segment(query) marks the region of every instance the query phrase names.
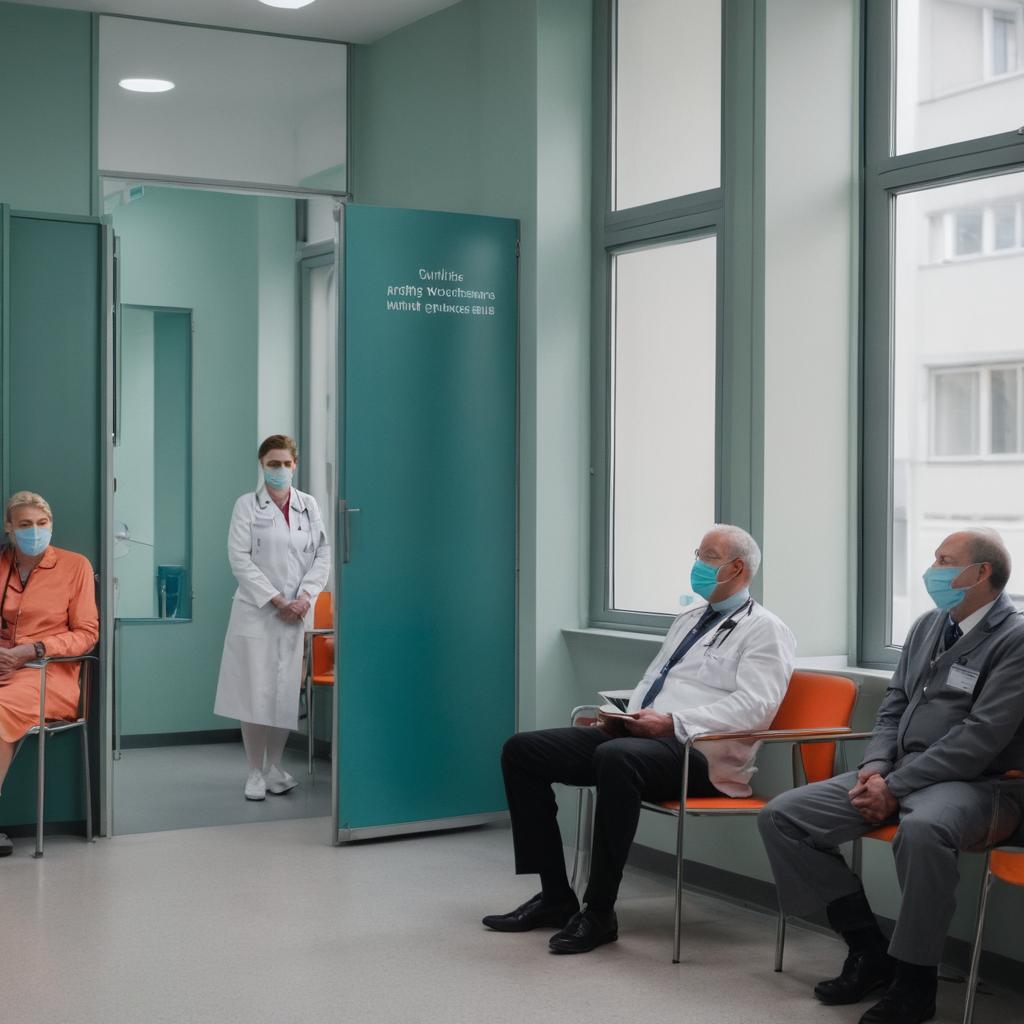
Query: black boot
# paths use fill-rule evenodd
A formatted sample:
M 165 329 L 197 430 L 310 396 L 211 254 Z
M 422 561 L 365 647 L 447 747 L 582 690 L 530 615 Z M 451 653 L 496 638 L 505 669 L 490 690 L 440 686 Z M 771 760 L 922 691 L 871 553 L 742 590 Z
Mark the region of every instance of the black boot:
M 937 988 L 937 967 L 911 964 L 898 960 L 895 979 L 883 998 L 861 1017 L 860 1024 L 922 1024 L 935 1016 L 935 1003 Z
M 856 892 L 832 902 L 826 908 L 829 923 L 846 941 L 850 951 L 839 976 L 818 983 L 814 989 L 816 997 L 826 1005 L 843 1005 L 859 1002 L 872 993 L 889 986 L 895 975 L 896 961 L 888 956 L 886 940 L 879 927 L 864 893 L 861 889 Z

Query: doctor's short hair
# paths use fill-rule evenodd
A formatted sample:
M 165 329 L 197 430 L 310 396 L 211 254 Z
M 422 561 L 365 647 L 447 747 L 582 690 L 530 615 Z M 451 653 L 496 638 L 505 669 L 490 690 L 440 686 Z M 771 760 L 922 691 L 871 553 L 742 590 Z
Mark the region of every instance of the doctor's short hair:
M 998 532 L 988 528 L 975 528 L 963 531 L 970 536 L 970 557 L 973 563 L 988 563 L 991 567 L 990 585 L 997 591 L 1004 590 L 1009 580 L 1012 566 L 1010 554 Z
M 729 559 L 742 559 L 752 578 L 757 575 L 761 562 L 761 551 L 755 539 L 748 532 L 737 526 L 730 524 L 719 524 L 715 523 L 710 532 L 718 532 L 726 535 L 730 546 Z
M 297 449 L 296 442 L 289 436 L 281 434 L 274 434 L 266 438 L 259 447 L 258 454 L 258 458 L 261 462 L 266 454 L 271 451 L 277 449 L 287 450 L 291 453 L 293 460 L 297 460 Z
M 6 501 L 4 519 L 5 525 L 12 522 L 11 515 L 14 509 L 25 506 L 36 508 L 46 514 L 52 521 L 53 517 L 51 508 L 47 500 L 37 493 L 23 490 L 15 493 Z

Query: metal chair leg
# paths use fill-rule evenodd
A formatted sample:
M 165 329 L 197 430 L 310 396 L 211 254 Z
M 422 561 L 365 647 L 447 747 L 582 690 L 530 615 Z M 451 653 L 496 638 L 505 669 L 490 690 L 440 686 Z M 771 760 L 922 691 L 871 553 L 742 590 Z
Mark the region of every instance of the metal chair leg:
M 575 893 L 577 890 L 577 886 L 581 855 L 581 840 L 583 812 L 584 788 L 577 788 L 577 804 L 576 823 L 574 841 L 574 856 L 570 881 L 570 886 Z
M 782 972 L 783 968 L 783 961 L 786 931 L 786 916 L 780 903 L 778 913 L 774 972 Z
M 673 949 L 672 963 L 677 965 L 680 961 L 682 902 L 684 838 L 685 820 L 685 808 L 681 805 L 678 816 L 676 852 L 676 870 Z
M 309 776 L 313 776 L 314 772 L 314 698 L 310 672 L 308 673 L 305 682 L 305 690 L 307 710 L 307 751 L 308 761 L 307 772 Z
M 985 868 L 979 901 L 977 926 L 967 982 L 967 988 L 963 1024 L 971 1024 L 973 1016 L 978 980 L 979 969 L 988 898 L 993 879 L 989 866 L 990 860 L 990 854 L 986 854 Z
M 40 729 L 38 736 L 37 800 L 37 817 L 35 857 L 40 859 L 43 855 L 45 790 L 45 753 L 46 733 L 45 729 Z
M 857 838 L 852 842 L 851 865 L 852 872 L 858 879 L 862 879 L 863 839 Z
M 86 838 L 89 843 L 94 842 L 93 827 L 92 802 L 88 733 L 88 726 L 84 725 L 80 728 L 81 738 L 81 745 L 83 761 L 84 793 L 86 820 Z

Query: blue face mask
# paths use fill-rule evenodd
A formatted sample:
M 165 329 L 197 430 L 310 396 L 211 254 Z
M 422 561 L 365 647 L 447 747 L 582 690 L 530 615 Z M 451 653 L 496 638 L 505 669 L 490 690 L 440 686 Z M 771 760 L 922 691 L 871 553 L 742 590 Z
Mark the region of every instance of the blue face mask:
M 938 609 L 949 610 L 959 605 L 964 599 L 968 590 L 977 584 L 961 588 L 955 588 L 950 584 L 966 569 L 971 565 L 958 567 L 931 567 L 924 572 L 923 578 L 926 589 Z M 973 565 L 981 563 L 970 563 Z
M 13 530 L 13 535 L 17 546 L 25 556 L 34 557 L 43 553 L 50 544 L 52 536 L 52 529 L 48 527 L 30 527 Z
M 690 586 L 693 591 L 706 600 L 710 600 L 710 596 L 718 585 L 718 569 L 698 559 L 694 563 L 690 575 Z
M 291 487 L 293 472 L 291 469 L 282 467 L 268 467 L 263 470 L 264 480 L 268 487 L 278 490 L 285 490 Z

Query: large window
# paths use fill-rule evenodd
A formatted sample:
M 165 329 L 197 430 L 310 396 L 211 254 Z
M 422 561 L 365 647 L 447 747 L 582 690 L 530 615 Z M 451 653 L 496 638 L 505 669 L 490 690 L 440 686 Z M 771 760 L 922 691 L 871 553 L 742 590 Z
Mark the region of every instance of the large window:
M 715 471 L 714 444 L 698 443 L 713 433 L 715 420 L 716 282 L 716 245 L 714 237 L 622 252 L 613 256 L 614 306 L 613 338 L 612 473 L 613 570 L 612 607 L 622 610 L 678 613 L 681 581 L 696 541 L 715 516 Z
M 594 177 L 594 387 L 591 622 L 596 625 L 658 630 L 665 628 L 689 594 L 689 568 L 703 531 L 719 518 L 756 530 L 754 418 L 756 414 L 753 296 L 753 152 L 752 148 L 755 86 L 756 7 L 743 0 L 608 0 L 597 4 L 595 133 L 599 140 Z
M 932 606 L 920 579 L 941 539 L 957 529 L 987 525 L 1001 532 L 1017 566 L 1024 566 L 1024 335 L 1019 328 L 1018 294 L 1024 271 L 1021 222 L 1024 189 L 1024 139 L 1007 129 L 1019 127 L 1024 90 L 1017 54 L 1024 6 L 1019 2 L 983 3 L 954 0 L 901 0 L 867 5 L 864 297 L 863 533 L 860 616 L 861 659 L 867 664 L 891 664 L 913 620 Z M 1009 588 L 1011 595 L 1024 595 L 1024 572 L 1019 569 Z

